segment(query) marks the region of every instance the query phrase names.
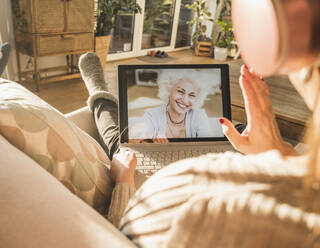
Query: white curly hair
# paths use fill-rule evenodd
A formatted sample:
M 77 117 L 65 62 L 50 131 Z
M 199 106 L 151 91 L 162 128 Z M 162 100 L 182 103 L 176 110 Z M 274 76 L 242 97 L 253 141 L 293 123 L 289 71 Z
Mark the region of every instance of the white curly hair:
M 202 107 L 206 98 L 210 94 L 214 94 L 218 92 L 221 84 L 220 71 L 219 69 L 163 69 L 159 71 L 157 83 L 159 88 L 158 93 L 159 98 L 166 103 L 168 103 L 169 99 L 170 92 L 175 84 L 177 84 L 180 79 L 187 78 L 199 89 L 199 93 L 196 98 L 195 102 L 192 107 L 196 109 Z

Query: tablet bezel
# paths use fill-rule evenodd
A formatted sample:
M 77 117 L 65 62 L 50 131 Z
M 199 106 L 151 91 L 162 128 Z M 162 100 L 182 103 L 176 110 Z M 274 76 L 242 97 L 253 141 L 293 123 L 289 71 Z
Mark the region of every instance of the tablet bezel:
M 127 92 L 127 86 L 126 77 L 124 77 L 126 70 L 145 69 L 211 69 L 221 69 L 221 82 L 222 100 L 223 116 L 231 121 L 231 111 L 230 92 L 229 69 L 229 64 L 151 64 L 145 64 L 143 65 L 118 65 L 118 77 L 119 99 L 119 111 L 120 139 L 120 143 L 130 143 L 128 137 L 128 115 Z M 168 138 L 169 142 L 198 142 L 227 141 L 227 139 L 224 135 L 224 137 L 188 138 Z M 144 139 L 143 141 L 150 143 L 154 142 L 150 139 Z

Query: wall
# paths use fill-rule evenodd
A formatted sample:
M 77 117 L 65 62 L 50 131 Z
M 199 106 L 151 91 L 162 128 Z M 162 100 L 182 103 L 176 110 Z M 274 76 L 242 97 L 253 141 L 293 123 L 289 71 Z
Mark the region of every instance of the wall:
M 216 4 L 216 0 L 208 0 L 207 3 L 208 8 L 212 15 L 213 18 L 215 14 Z M 207 29 L 206 33 L 207 37 L 211 37 L 213 29 L 212 31 L 212 29 L 214 25 L 212 24 L 214 23 L 209 21 L 207 24 Z

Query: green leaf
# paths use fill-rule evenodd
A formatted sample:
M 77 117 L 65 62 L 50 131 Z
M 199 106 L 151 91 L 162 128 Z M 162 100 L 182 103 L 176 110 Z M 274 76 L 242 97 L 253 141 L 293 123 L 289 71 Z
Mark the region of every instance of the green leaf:
M 202 26 L 201 27 L 201 32 L 204 33 L 206 32 L 207 28 L 208 27 L 204 25 Z

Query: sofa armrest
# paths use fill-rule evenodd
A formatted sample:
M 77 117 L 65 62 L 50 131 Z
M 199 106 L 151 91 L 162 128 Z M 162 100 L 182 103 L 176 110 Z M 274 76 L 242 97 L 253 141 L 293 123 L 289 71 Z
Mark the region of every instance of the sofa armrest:
M 67 117 L 67 118 L 74 122 L 77 126 L 99 142 L 99 135 L 94 121 L 93 114 L 89 109 L 88 107 L 84 107 L 82 108 L 64 115 Z
M 114 227 L 102 216 L 83 201 L 70 192 L 68 189 L 33 160 L 8 142 L 4 137 L 0 135 L 0 204 L 1 208 L 0 215 L 0 246 L 8 248 L 19 247 L 29 248 L 34 247 L 44 247 L 49 248 L 53 247 L 66 248 L 75 247 L 80 248 L 131 247 L 135 247 L 133 243 Z

